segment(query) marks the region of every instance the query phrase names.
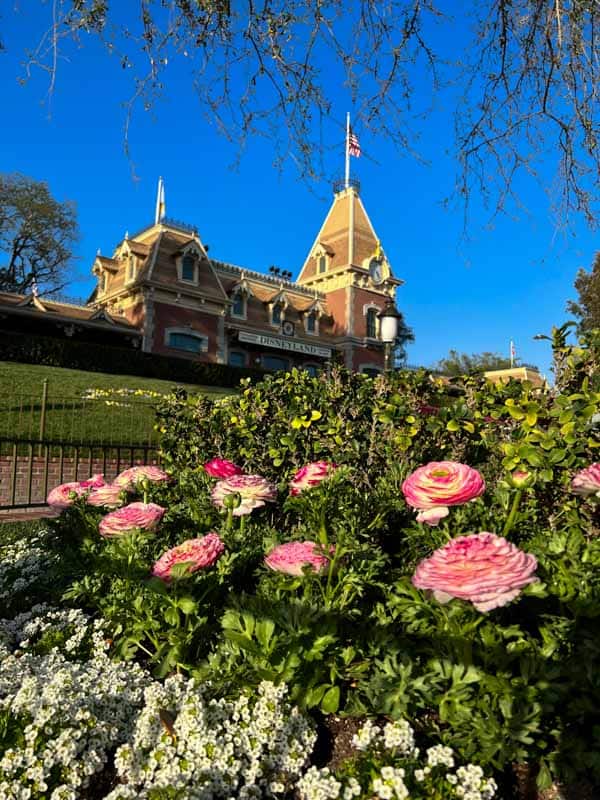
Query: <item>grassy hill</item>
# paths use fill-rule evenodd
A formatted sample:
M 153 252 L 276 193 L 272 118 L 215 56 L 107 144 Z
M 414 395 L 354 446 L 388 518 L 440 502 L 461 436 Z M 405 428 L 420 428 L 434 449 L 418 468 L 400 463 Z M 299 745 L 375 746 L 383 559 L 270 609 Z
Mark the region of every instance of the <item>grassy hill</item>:
M 175 385 L 180 385 L 191 393 L 202 394 L 216 398 L 233 393 L 231 389 L 184 384 L 126 375 L 118 375 L 0 361 L 0 438 L 16 437 L 34 439 L 39 437 L 42 413 L 43 380 L 48 380 L 47 398 L 43 438 L 52 441 L 91 442 L 111 444 L 153 442 L 157 439 L 154 429 L 154 408 L 159 398 L 156 394 L 168 394 Z

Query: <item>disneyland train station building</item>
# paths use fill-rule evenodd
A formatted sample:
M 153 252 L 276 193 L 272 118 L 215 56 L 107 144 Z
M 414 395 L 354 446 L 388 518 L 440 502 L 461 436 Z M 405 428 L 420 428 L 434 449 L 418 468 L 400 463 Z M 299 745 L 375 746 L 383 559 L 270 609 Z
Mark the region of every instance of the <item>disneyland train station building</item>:
M 12 330 L 35 327 L 36 332 L 137 347 L 151 353 L 233 365 L 277 370 L 298 367 L 313 371 L 324 367 L 336 351 L 349 369 L 373 373 L 384 369 L 384 351 L 379 335 L 378 315 L 403 282 L 395 277 L 359 195 L 357 181 L 339 188 L 295 282 L 291 274 L 271 268 L 270 276 L 211 258 L 196 228 L 168 220 L 157 210 L 155 223 L 120 241 L 110 257 L 98 254 L 92 268 L 98 282 L 86 305 L 60 303 L 40 297 L 0 294 L 0 315 Z

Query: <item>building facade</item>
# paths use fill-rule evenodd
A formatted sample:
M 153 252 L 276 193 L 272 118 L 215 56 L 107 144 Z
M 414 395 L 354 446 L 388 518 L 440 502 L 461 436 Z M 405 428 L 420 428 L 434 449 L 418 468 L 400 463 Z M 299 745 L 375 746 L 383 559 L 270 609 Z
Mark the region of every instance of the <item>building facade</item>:
M 295 282 L 289 273 L 268 275 L 210 258 L 196 228 L 162 219 L 118 243 L 111 257 L 97 256 L 92 267 L 98 283 L 88 303 L 96 309 L 104 309 L 111 318 L 124 319 L 141 334 L 141 347 L 148 352 L 240 366 L 282 370 L 295 366 L 315 371 L 335 357 L 354 371 L 382 371 L 383 351 L 379 337 L 377 316 L 388 298 L 395 299 L 396 289 L 404 282 L 396 278 L 363 205 L 357 185 L 350 185 L 335 193 L 333 201 Z

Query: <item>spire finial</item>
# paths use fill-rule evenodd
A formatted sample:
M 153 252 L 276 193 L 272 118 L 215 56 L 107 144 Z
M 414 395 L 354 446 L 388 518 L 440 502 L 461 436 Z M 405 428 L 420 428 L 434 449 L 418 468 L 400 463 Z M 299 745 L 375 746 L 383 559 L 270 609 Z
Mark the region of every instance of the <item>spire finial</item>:
M 165 196 L 164 183 L 162 176 L 159 179 L 158 184 L 156 205 L 155 216 L 155 224 L 157 224 L 163 220 L 165 216 L 166 210 Z

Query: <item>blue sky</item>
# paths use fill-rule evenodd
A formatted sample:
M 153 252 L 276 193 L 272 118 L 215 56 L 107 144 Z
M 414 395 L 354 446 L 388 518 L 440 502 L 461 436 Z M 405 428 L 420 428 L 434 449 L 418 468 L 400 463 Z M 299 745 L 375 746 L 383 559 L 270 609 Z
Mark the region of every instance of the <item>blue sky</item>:
M 273 168 L 274 148 L 267 139 L 249 141 L 236 168 L 237 146 L 225 140 L 205 116 L 194 93 L 188 64 L 181 58 L 166 70 L 167 92 L 149 114 L 140 107 L 134 113 L 130 135 L 131 160 L 123 152 L 124 103 L 131 91 L 130 75 L 89 36 L 60 63 L 54 93 L 47 105 L 48 75 L 38 71 L 25 86 L 18 85 L 24 48 L 32 46 L 44 27 L 48 6 L 25 0 L 18 11 L 2 20 L 6 53 L 0 55 L 0 74 L 4 112 L 0 135 L 1 171 L 20 172 L 48 182 L 54 197 L 76 201 L 81 235 L 70 294 L 85 297 L 94 285 L 90 270 L 97 249 L 108 255 L 127 230 L 131 233 L 152 221 L 158 175 L 165 177 L 167 215 L 196 224 L 212 256 L 264 272 L 272 263 L 297 275 L 332 200 L 331 180 L 344 175 L 344 131 L 333 123 L 324 128 L 324 165 L 330 180 L 315 184 L 303 183 L 291 162 L 280 173 Z M 519 185 L 528 212 L 498 218 L 491 226 L 481 204 L 474 198 L 468 241 L 463 240 L 463 211 L 456 207 L 445 208 L 442 201 L 453 188 L 456 165 L 451 156 L 451 108 L 438 103 L 433 117 L 422 124 L 420 146 L 427 163 L 420 164 L 382 138 L 373 138 L 356 126 L 363 150 L 373 158 L 352 159 L 352 173 L 362 184 L 361 196 L 396 275 L 405 281 L 396 300 L 417 340 L 408 349 L 410 363 L 430 365 L 453 349 L 468 352 L 494 351 L 508 353 L 510 339 L 514 339 L 518 356 L 548 372 L 551 355 L 546 342 L 534 342 L 532 336 L 566 320 L 565 301 L 574 297 L 573 282 L 577 268 L 590 266 L 598 244 L 582 222 L 567 235 L 557 232 L 543 188 L 524 178 Z M 333 77 L 329 82 L 335 118 L 341 122 L 352 107 L 346 88 Z

